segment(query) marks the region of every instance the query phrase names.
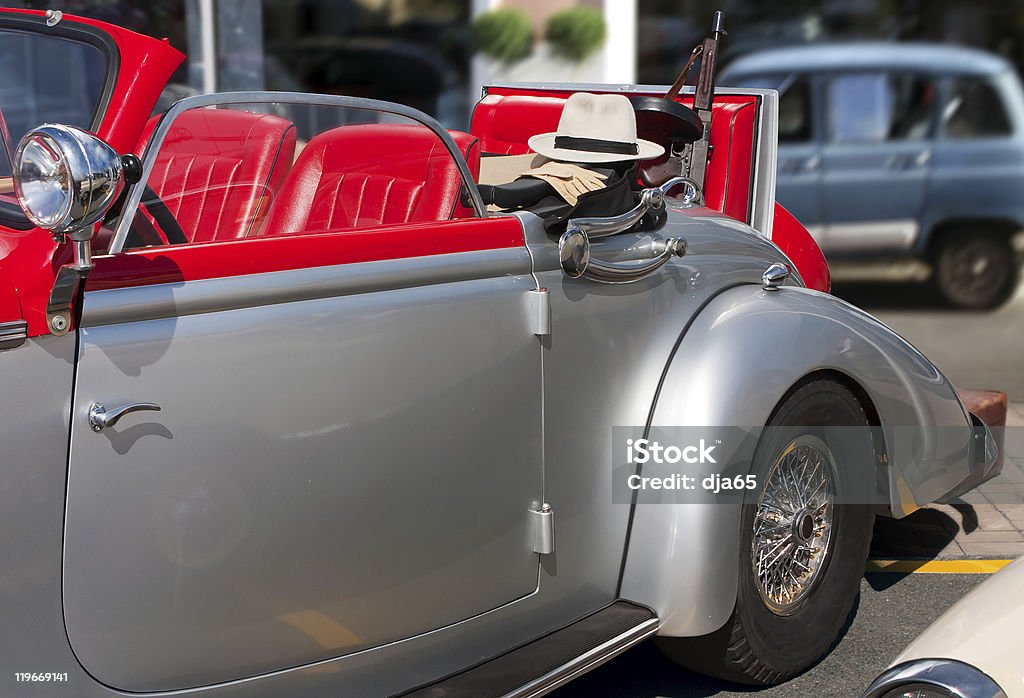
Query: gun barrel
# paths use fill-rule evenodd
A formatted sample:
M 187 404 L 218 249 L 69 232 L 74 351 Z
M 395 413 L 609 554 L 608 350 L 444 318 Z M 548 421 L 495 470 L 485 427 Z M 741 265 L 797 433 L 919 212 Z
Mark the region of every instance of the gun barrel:
M 712 32 L 716 40 L 720 38 L 720 35 L 724 35 L 727 34 L 724 24 L 724 12 L 720 10 L 714 12 L 712 24 Z

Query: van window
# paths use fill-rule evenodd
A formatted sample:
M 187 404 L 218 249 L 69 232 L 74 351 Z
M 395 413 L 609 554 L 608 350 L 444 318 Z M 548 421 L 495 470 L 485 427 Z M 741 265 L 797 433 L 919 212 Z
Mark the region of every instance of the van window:
M 987 81 L 977 77 L 957 78 L 952 82 L 949 97 L 943 110 L 942 119 L 943 134 L 948 138 L 959 139 L 1002 136 L 1011 134 L 1012 128 L 1001 98 L 994 87 Z
M 808 79 L 801 77 L 795 77 L 780 88 L 778 137 L 779 143 L 801 143 L 808 142 L 812 136 L 811 115 L 812 93 Z
M 837 143 L 867 143 L 883 141 L 887 133 L 891 102 L 884 75 L 878 74 L 853 74 L 838 76 L 829 81 L 827 91 L 827 112 L 830 141 Z
M 838 143 L 878 143 L 888 140 L 921 139 L 928 137 L 937 93 L 934 78 L 913 74 L 862 73 L 837 76 L 829 81 L 827 91 L 827 114 L 830 141 Z

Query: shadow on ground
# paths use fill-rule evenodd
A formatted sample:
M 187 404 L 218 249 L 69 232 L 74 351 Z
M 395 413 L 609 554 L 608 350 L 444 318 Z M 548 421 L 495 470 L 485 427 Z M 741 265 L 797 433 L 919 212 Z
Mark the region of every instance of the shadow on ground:
M 977 513 L 972 505 L 964 502 L 953 502 L 953 506 L 959 514 L 959 522 L 944 512 L 932 509 L 920 509 L 900 520 L 881 517 L 876 518 L 870 553 L 870 557 L 876 559 L 901 559 L 930 560 L 938 558 L 953 541 L 960 530 L 971 534 L 979 525 Z M 868 575 L 867 579 L 874 590 L 881 591 L 898 582 L 906 574 L 894 573 Z

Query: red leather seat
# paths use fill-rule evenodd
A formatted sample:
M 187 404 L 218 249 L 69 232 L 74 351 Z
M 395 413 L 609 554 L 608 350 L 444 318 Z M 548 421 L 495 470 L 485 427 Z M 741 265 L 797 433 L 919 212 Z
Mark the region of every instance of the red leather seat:
M 472 215 L 459 201 L 462 182 L 456 163 L 438 137 L 425 126 L 409 125 L 368 124 L 337 127 L 317 135 L 302 150 L 268 215 L 264 230 L 269 235 L 323 231 L 390 224 L 437 221 Z M 471 164 L 471 170 L 479 171 L 479 153 L 476 139 L 468 134 L 453 132 L 452 136 Z
M 742 221 L 747 221 L 754 134 L 755 96 L 721 95 L 714 102 L 710 135 L 711 152 L 705 178 L 704 194 L 707 206 Z M 511 89 L 495 88 L 477 104 L 473 114 L 471 132 L 480 138 L 482 151 L 489 154 L 518 155 L 531 152 L 527 144 L 528 139 L 535 134 L 555 131 L 568 93 L 548 92 L 542 94 L 510 94 Z M 692 103 L 691 96 L 679 101 Z
M 183 113 L 175 120 L 160 148 L 148 185 L 160 198 L 175 217 L 189 242 L 203 242 L 241 238 L 257 233 L 261 211 L 265 213 L 279 191 L 294 158 L 296 138 L 294 124 L 276 116 L 223 109 L 194 109 Z M 154 123 L 152 119 L 139 146 L 146 143 Z

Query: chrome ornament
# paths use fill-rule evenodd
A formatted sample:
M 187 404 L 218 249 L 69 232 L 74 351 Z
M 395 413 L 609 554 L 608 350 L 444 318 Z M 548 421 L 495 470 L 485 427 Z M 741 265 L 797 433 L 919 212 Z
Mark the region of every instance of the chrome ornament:
M 780 263 L 773 263 L 762 273 L 762 287 L 767 291 L 777 291 L 791 275 L 791 271 L 788 266 Z
M 813 589 L 827 563 L 832 535 L 835 500 L 835 464 L 829 448 L 820 438 L 805 434 L 791 442 L 776 460 L 765 479 L 754 517 L 751 558 L 758 593 L 768 609 L 779 615 L 790 615 Z

